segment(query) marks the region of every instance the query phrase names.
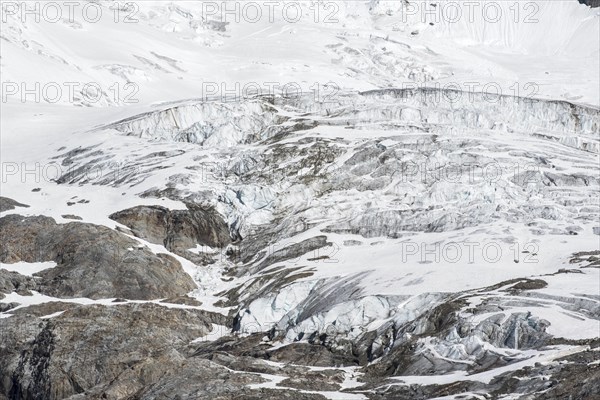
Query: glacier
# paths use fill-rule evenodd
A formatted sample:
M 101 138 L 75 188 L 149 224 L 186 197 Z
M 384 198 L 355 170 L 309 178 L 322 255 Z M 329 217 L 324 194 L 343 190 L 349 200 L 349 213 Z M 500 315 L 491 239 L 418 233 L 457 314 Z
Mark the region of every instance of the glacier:
M 223 21 L 226 3 L 166 1 L 134 2 L 132 7 L 109 0 L 91 2 L 104 12 L 95 24 L 76 14 L 74 20 L 36 21 L 2 9 L 2 159 L 0 277 L 0 398 L 255 398 L 342 399 L 515 398 L 594 398 L 598 383 L 600 160 L 599 11 L 575 0 L 516 2 L 383 1 L 345 2 L 276 2 L 300 9 L 299 20 Z M 57 101 L 46 97 L 43 89 L 58 84 L 63 90 Z M 87 298 L 73 295 L 91 287 L 109 294 Z M 475 11 L 452 23 L 449 13 L 456 9 Z M 503 17 L 493 23 L 483 11 L 494 9 Z M 272 87 L 267 93 L 249 93 L 243 87 Z M 132 14 L 138 20 L 131 25 L 114 19 Z M 68 230 L 72 236 L 62 241 L 53 236 Z M 64 90 L 69 82 L 78 84 L 72 94 Z M 30 92 L 40 86 L 39 99 Z

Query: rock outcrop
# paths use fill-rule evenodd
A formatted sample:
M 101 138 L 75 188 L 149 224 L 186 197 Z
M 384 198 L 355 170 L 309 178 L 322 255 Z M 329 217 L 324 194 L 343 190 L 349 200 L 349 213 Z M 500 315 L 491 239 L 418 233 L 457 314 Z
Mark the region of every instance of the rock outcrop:
M 179 262 L 168 254 L 155 254 L 148 249 L 140 246 L 138 242 L 118 232 L 103 226 L 77 222 L 58 224 L 52 218 L 40 216 L 30 217 L 23 217 L 19 215 L 10 215 L 0 218 L 0 235 L 2 239 L 0 246 L 0 262 L 11 263 L 22 261 L 29 262 L 56 261 L 57 267 L 36 273 L 36 290 L 47 295 L 66 298 L 73 297 L 86 297 L 94 299 L 116 297 L 130 299 L 155 299 L 184 295 L 196 287 L 191 277 L 184 272 Z
M 23 275 L 13 271 L 8 271 L 5 269 L 0 268 L 0 299 L 4 298 L 4 294 L 15 292 L 19 294 L 25 295 L 30 294 L 30 290 L 34 290 L 36 288 L 36 284 L 33 278 Z
M 2 212 L 15 209 L 17 207 L 23 207 L 28 208 L 29 206 L 25 204 L 20 203 L 12 199 L 0 196 L 0 212 Z
M 152 304 L 128 304 L 109 306 L 94 305 L 73 307 L 65 305 L 67 309 L 60 315 L 43 320 L 30 313 L 22 312 L 3 321 L 0 327 L 0 376 L 0 392 L 13 399 L 62 399 L 80 393 L 97 391 L 110 398 L 129 398 L 145 387 L 158 381 L 163 375 L 176 373 L 185 361 L 185 349 L 189 342 L 210 332 L 213 323 L 224 324 L 226 319 L 221 315 L 193 309 L 175 309 Z M 205 365 L 203 370 L 211 370 L 210 365 Z M 39 314 L 34 308 L 32 314 Z
M 195 249 L 197 245 L 220 249 L 231 243 L 230 231 L 227 225 L 215 210 L 188 203 L 186 210 L 172 210 L 159 206 L 138 206 L 112 214 L 110 218 L 130 228 L 135 236 L 156 244 L 164 245 L 166 249 L 200 264 L 210 262 L 193 253 L 189 249 Z

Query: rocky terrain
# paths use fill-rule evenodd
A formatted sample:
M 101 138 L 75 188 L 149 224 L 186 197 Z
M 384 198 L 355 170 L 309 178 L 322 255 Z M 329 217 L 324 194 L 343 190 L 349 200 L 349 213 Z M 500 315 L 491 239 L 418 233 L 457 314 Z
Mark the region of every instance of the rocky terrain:
M 141 87 L 166 86 L 150 90 L 143 104 L 116 108 L 105 90 L 101 103 L 91 107 L 82 98 L 69 105 L 5 105 L 15 112 L 3 120 L 0 219 L 0 399 L 344 399 L 597 399 L 600 387 L 600 114 L 592 83 L 573 82 L 568 90 L 551 80 L 538 96 L 476 92 L 430 85 L 407 87 L 402 82 L 429 83 L 476 72 L 446 50 L 477 53 L 479 46 L 463 47 L 462 27 L 447 34 L 400 18 L 408 3 L 375 1 L 360 5 L 345 4 L 340 25 L 315 28 L 305 20 L 293 28 L 281 21 L 263 30 L 199 17 L 197 6 L 180 1 L 140 7 L 141 22 L 128 33 L 155 38 L 152 55 L 139 56 L 146 42 L 120 43 L 142 66 L 127 66 L 128 56 L 120 64 L 89 67 L 71 52 L 63 52 L 35 29 L 60 36 L 55 29 L 10 20 L 1 33 L 11 53 L 1 61 L 12 78 L 21 73 L 13 67 L 23 54 L 55 60 L 47 65 L 64 74 L 88 73 L 104 86 L 105 72 L 133 82 L 140 77 Z M 246 30 L 276 48 L 266 73 L 289 68 L 290 74 L 330 73 L 348 80 L 334 95 L 322 97 L 310 92 L 261 94 L 230 99 L 191 96 L 197 77 L 182 43 L 215 56 L 214 64 L 242 60 L 238 67 L 250 75 L 257 61 L 240 49 Z M 547 6 L 545 18 L 572 18 L 562 33 L 545 35 L 570 60 L 578 39 L 592 31 L 599 15 L 574 0 Z M 529 47 L 533 30 L 517 26 L 502 38 L 502 52 L 473 58 L 504 80 L 508 61 L 487 62 L 505 51 L 518 60 L 543 53 L 543 45 Z M 317 29 L 328 39 L 315 52 L 304 54 L 305 38 L 297 37 L 298 59 L 279 65 L 280 38 Z M 103 24 L 59 27 L 86 35 L 98 28 L 117 38 L 124 27 Z M 482 29 L 475 23 L 469 40 L 498 44 L 497 27 Z M 565 75 L 594 62 L 597 49 Z M 537 64 L 521 69 L 537 77 Z M 187 84 L 176 83 L 175 73 L 185 75 Z M 559 51 L 550 69 L 564 61 Z

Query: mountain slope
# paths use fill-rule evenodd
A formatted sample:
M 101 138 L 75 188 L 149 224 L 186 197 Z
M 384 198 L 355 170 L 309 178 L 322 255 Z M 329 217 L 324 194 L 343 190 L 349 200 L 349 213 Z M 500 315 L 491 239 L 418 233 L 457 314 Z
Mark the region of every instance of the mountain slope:
M 600 328 L 599 218 L 600 150 L 598 11 L 572 1 L 536 3 L 534 25 L 514 20 L 509 3 L 500 6 L 505 17 L 495 24 L 483 18 L 453 23 L 422 11 L 449 7 L 445 2 L 320 2 L 321 12 L 334 10 L 335 23 L 315 22 L 314 4 L 298 3 L 303 15 L 297 23 L 281 18 L 225 23 L 219 11 L 197 2 L 147 2 L 119 11 L 120 17 L 135 10 L 136 23 L 113 22 L 115 2 L 97 2 L 104 12 L 100 22 L 71 21 L 31 23 L 11 14 L 2 26 L 2 164 L 0 274 L 1 398 L 293 398 L 297 399 L 470 398 L 591 398 L 598 390 L 598 332 Z M 54 102 L 36 101 L 9 90 L 52 82 L 92 82 L 103 91 L 95 102 L 83 93 Z M 250 81 L 262 90 L 243 90 Z

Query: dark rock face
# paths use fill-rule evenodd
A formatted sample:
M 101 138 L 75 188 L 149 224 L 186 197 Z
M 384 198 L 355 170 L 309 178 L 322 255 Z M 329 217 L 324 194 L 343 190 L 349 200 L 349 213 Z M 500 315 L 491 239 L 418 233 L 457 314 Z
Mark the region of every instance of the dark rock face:
M 267 381 L 258 375 L 240 372 L 233 372 L 225 367 L 205 359 L 191 358 L 184 361 L 179 369 L 168 372 L 155 382 L 136 394 L 132 399 L 157 399 L 164 400 L 176 398 L 189 400 L 198 399 L 212 399 L 227 400 L 242 399 L 249 400 L 253 399 L 260 400 L 264 399 L 317 400 L 326 400 L 322 395 L 275 389 L 250 389 L 247 385 L 263 383 Z
M 51 261 L 55 261 L 58 265 L 54 268 L 38 273 L 36 290 L 48 295 L 59 297 L 87 297 L 92 299 L 118 297 L 129 299 L 154 299 L 184 295 L 195 288 L 195 284 L 189 275 L 185 273 L 177 260 L 166 254 L 155 254 L 145 248 L 140 248 L 136 241 L 106 227 L 76 222 L 65 224 L 58 224 L 50 217 L 23 217 L 16 214 L 0 218 L 0 235 L 2 239 L 0 246 L 0 261 L 5 263 Z
M 138 206 L 112 214 L 108 217 L 130 228 L 132 232 L 135 236 L 156 244 L 163 244 L 166 237 L 166 220 L 169 210 L 160 206 Z
M 15 209 L 17 207 L 23 207 L 28 208 L 29 206 L 25 204 L 20 203 L 12 199 L 0 196 L 0 212 L 2 212 Z
M 80 306 L 76 303 L 67 302 L 59 301 L 52 301 L 44 303 L 38 304 L 16 309 L 10 312 L 14 315 L 26 315 L 38 317 L 43 317 L 51 315 L 56 313 L 63 312 L 68 309 L 74 308 Z
M 305 367 L 285 367 L 284 373 L 290 377 L 279 385 L 281 389 L 252 388 L 247 386 L 268 382 L 259 373 L 282 373 L 281 369 L 258 359 L 233 357 L 223 353 L 212 353 L 207 356 L 191 356 L 190 341 L 207 334 L 211 329 L 211 324 L 226 324 L 226 317 L 201 310 L 168 308 L 153 304 L 132 304 L 108 306 L 94 305 L 79 306 L 64 303 L 64 313 L 43 321 L 37 316 L 61 307 L 59 303 L 52 303 L 52 307 L 31 306 L 7 320 L 0 327 L 0 395 L 12 399 L 159 399 L 279 399 L 322 400 L 325 396 L 295 391 L 292 387 L 309 388 L 311 381 L 318 381 L 325 388 L 337 389 L 343 380 L 342 371 L 311 372 Z M 307 374 L 304 378 L 293 378 L 293 374 Z
M 125 305 L 105 306 L 96 305 L 71 307 L 58 316 L 43 321 L 28 313 L 22 313 L 7 319 L 0 325 L 0 377 L 0 393 L 14 399 L 62 399 L 79 393 L 90 392 L 104 393 L 110 398 L 128 398 L 144 387 L 153 383 L 166 373 L 175 374 L 184 361 L 184 350 L 190 341 L 211 331 L 212 323 L 225 323 L 223 316 L 199 310 L 167 308 L 153 304 L 129 304 Z
M 518 384 L 517 392 L 531 392 L 533 387 L 538 387 L 540 392 L 547 389 L 546 392 L 534 395 L 535 400 L 584 399 L 597 399 L 600 392 L 600 364 L 598 364 L 597 347 L 595 351 L 591 351 L 564 358 L 564 365 L 556 365 L 546 366 L 542 365 L 531 368 L 526 368 L 517 372 L 514 376 L 536 376 L 542 378 L 533 378 L 533 384 L 527 384 L 523 381 L 514 378 L 509 382 Z M 544 380 L 542 377 L 550 375 L 550 379 Z
M 294 343 L 287 346 L 268 352 L 269 359 L 280 362 L 297 364 L 301 365 L 328 366 L 344 365 L 347 366 L 358 365 L 358 360 L 351 354 L 346 354 L 334 353 L 326 347 L 319 344 L 299 343 Z
M 587 5 L 593 8 L 600 7 L 600 0 L 578 0 L 579 2 L 579 3 Z
M 228 226 L 217 212 L 211 209 L 205 209 L 192 204 L 187 204 L 188 210 L 172 210 L 159 206 L 138 206 L 112 214 L 110 218 L 130 228 L 133 234 L 152 243 L 163 245 L 170 251 L 199 263 L 207 260 L 198 260 L 188 249 L 195 248 L 197 244 L 218 248 L 224 247 L 231 242 Z
M 70 214 L 64 214 L 66 215 L 62 215 L 62 218 L 74 220 L 82 220 L 82 218 L 76 215 Z
M 600 386 L 600 364 L 591 364 L 597 360 L 597 348 L 558 359 L 556 363 L 546 364 L 537 363 L 533 366 L 529 366 L 494 377 L 488 384 L 468 380 L 441 385 L 397 385 L 391 386 L 384 384 L 393 382 L 384 380 L 367 380 L 362 390 L 368 390 L 367 397 L 374 400 L 395 399 L 410 399 L 423 400 L 453 395 L 457 398 L 475 399 L 466 395 L 460 398 L 461 393 L 469 392 L 481 394 L 481 398 L 502 398 L 509 393 L 512 398 L 532 400 L 556 400 L 563 399 L 580 400 L 597 399 Z
M 10 293 L 15 292 L 22 295 L 28 295 L 35 287 L 35 282 L 31 277 L 25 276 L 13 271 L 8 271 L 4 269 L 0 269 L 0 300 L 4 297 L 3 293 L 6 294 Z
M 265 333 L 260 333 L 243 338 L 233 337 L 225 337 L 214 342 L 197 345 L 193 355 L 213 359 L 215 354 L 225 353 L 236 358 L 253 358 L 259 360 L 263 359 L 298 366 L 313 366 L 322 367 L 345 366 L 354 366 L 358 364 L 358 360 L 352 353 L 340 352 L 335 352 L 323 345 L 315 343 L 297 342 L 275 349 L 270 349 L 270 345 L 260 342 Z M 230 361 L 223 364 L 232 367 L 240 368 L 239 361 Z M 250 365 L 250 361 L 242 361 L 246 365 Z M 267 373 L 273 373 L 266 371 L 259 371 Z

